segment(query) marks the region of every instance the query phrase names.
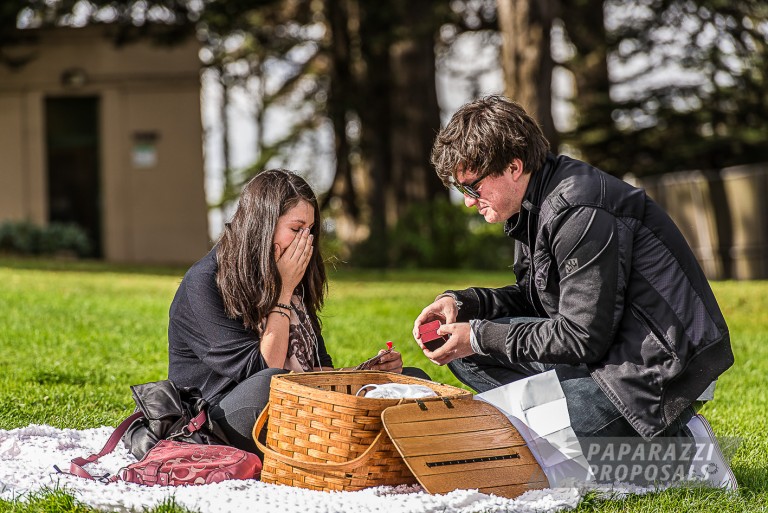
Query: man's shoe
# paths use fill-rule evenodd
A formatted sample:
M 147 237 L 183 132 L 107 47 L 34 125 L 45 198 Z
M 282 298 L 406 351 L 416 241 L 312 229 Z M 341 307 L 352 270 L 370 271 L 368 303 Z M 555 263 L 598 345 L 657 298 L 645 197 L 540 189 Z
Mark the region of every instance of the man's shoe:
M 697 449 L 697 456 L 693 464 L 693 473 L 702 484 L 735 492 L 738 486 L 736 479 L 722 452 L 709 423 L 701 414 L 695 414 L 688 423 L 687 428 L 694 439 Z

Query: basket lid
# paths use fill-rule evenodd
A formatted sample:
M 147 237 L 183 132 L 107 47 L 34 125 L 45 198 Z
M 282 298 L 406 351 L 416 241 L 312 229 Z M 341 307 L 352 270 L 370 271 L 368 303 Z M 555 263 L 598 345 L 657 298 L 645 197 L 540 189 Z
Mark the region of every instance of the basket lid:
M 489 403 L 475 400 L 438 401 L 412 403 L 389 407 L 382 412 L 382 421 L 387 433 L 409 468 L 424 489 L 430 494 L 445 493 L 458 489 L 477 489 L 481 492 L 511 498 L 517 497 L 528 490 L 548 488 L 548 480 L 520 434 L 505 415 Z

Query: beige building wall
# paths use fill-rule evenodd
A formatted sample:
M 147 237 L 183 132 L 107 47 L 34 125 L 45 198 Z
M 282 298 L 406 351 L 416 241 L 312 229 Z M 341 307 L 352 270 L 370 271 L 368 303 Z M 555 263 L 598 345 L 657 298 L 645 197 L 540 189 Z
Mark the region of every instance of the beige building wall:
M 24 168 L 24 152 L 22 146 L 24 127 L 23 118 L 23 108 L 24 96 L 19 93 L 0 94 L 0 157 L 0 210 L 0 219 L 29 217 L 28 193 L 28 182 L 25 174 L 20 171 Z
M 172 47 L 157 47 L 146 41 L 115 48 L 101 26 L 25 32 L 36 36 L 36 41 L 14 49 L 15 55 L 35 57 L 19 70 L 0 68 L 0 220 L 28 220 L 45 225 L 48 219 L 45 101 L 47 97 L 96 96 L 99 100 L 99 123 L 102 248 L 105 259 L 118 262 L 151 263 L 190 263 L 201 257 L 209 248 L 202 151 L 202 128 L 200 106 L 200 66 L 197 41 L 191 40 Z M 74 78 L 69 83 L 63 78 L 67 75 Z

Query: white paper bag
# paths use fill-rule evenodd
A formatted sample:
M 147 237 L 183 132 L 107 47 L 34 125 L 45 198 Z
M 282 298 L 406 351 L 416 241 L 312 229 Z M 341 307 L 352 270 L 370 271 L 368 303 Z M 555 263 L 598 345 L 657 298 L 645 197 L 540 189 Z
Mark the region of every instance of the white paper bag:
M 475 399 L 482 400 L 491 404 L 503 412 L 518 430 L 547 477 L 551 487 L 568 487 L 592 481 L 593 477 L 578 440 L 572 428 L 564 394 L 555 371 L 548 371 L 476 395 Z

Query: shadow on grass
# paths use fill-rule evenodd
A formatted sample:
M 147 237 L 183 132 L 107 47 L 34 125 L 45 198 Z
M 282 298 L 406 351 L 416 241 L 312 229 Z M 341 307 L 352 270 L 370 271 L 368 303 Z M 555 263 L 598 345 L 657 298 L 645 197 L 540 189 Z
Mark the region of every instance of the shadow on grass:
M 768 467 L 762 466 L 737 466 L 734 470 L 740 490 L 747 491 L 747 490 L 763 494 L 764 496 L 766 509 L 768 510 Z
M 23 257 L 0 255 L 0 268 L 40 271 L 59 272 L 117 273 L 168 276 L 183 276 L 190 265 L 149 265 L 108 263 L 100 260 L 82 259 L 84 260 L 47 258 Z
M 512 271 L 480 271 L 461 269 L 368 269 L 356 268 L 348 264 L 340 264 L 326 263 L 326 270 L 330 280 L 345 282 L 375 282 L 408 283 L 421 282 L 452 283 L 458 279 L 463 282 L 472 281 L 476 277 L 479 281 L 486 282 L 497 277 L 500 282 L 505 284 L 512 283 L 515 277 Z M 62 272 L 116 273 L 182 277 L 193 263 L 173 265 L 152 265 L 108 263 L 100 260 L 23 257 L 0 255 L 0 268 L 41 271 Z
M 667 490 L 642 494 L 623 494 L 619 493 L 612 497 L 610 493 L 604 494 L 590 491 L 581 502 L 575 511 L 579 513 L 667 512 L 686 511 L 738 512 L 751 513 L 755 511 L 765 511 L 766 499 L 765 491 L 740 487 L 735 493 L 711 488 L 689 487 L 681 487 L 671 488 Z

